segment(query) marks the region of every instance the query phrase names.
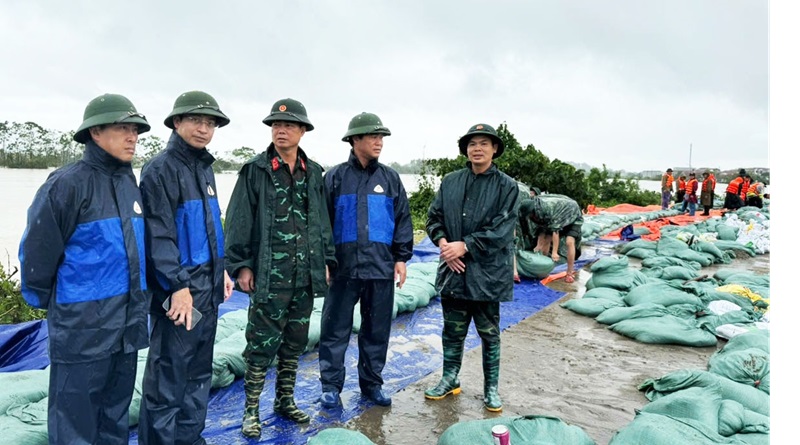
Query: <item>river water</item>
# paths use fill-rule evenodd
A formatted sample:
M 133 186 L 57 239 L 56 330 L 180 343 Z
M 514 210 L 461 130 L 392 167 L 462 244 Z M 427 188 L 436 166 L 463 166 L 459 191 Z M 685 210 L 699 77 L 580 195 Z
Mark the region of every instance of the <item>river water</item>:
M 53 169 L 9 169 L 0 167 L 0 222 L 0 261 L 6 271 L 12 270 L 19 264 L 18 257 L 19 244 L 27 223 L 27 211 L 38 189 L 45 181 Z M 237 178 L 236 172 L 216 173 L 219 203 L 224 215 Z M 401 179 L 406 189 L 409 194 L 417 190 L 418 175 L 408 174 L 401 174 Z M 138 168 L 135 172 L 138 179 Z
M 19 264 L 17 255 L 20 240 L 25 229 L 27 217 L 27 210 L 31 203 L 37 190 L 44 182 L 52 170 L 36 169 L 14 169 L 0 168 L 0 192 L 2 196 L 0 207 L 0 261 L 6 270 L 11 270 Z M 216 177 L 220 207 L 224 213 L 235 184 L 237 176 L 235 172 L 218 173 Z M 401 179 L 406 189 L 409 194 L 417 190 L 419 175 L 407 174 L 401 174 Z M 660 190 L 660 182 L 643 180 L 639 182 L 641 189 L 656 191 Z M 727 184 L 717 183 L 716 194 L 723 195 Z M 134 170 L 138 178 L 139 171 Z

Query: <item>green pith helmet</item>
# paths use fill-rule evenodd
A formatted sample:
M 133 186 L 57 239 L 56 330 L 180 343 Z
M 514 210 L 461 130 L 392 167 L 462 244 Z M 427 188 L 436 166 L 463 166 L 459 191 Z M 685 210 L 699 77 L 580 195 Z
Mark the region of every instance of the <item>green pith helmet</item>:
M 308 118 L 305 106 L 300 102 L 290 98 L 277 100 L 273 106 L 269 115 L 261 121 L 265 124 L 271 126 L 273 122 L 278 121 L 296 122 L 305 126 L 307 131 L 311 131 L 315 128 L 310 122 Z
M 131 101 L 122 95 L 114 94 L 105 94 L 93 99 L 86 107 L 84 113 L 83 121 L 72 138 L 77 142 L 85 144 L 90 138 L 89 131 L 92 127 L 109 124 L 130 123 L 137 124 L 139 134 L 149 131 L 151 128 L 143 114 L 138 113 Z
M 201 91 L 190 91 L 180 95 L 175 101 L 172 112 L 168 115 L 164 122 L 167 127 L 171 129 L 175 129 L 172 117 L 190 114 L 197 115 L 206 115 L 215 117 L 219 128 L 228 124 L 230 120 L 221 110 L 216 100 L 210 95 Z
M 504 150 L 504 143 L 498 136 L 496 130 L 491 126 L 487 124 L 476 124 L 470 128 L 466 134 L 460 138 L 458 142 L 460 151 L 465 156 L 467 156 L 467 146 L 471 138 L 476 135 L 485 135 L 490 137 L 494 142 L 498 144 L 498 148 L 496 152 L 493 156 L 493 159 L 501 156 Z
M 371 134 L 382 134 L 388 136 L 392 134 L 389 129 L 383 125 L 379 117 L 372 113 L 362 112 L 351 119 L 348 128 L 348 130 L 341 141 L 350 142 L 351 136 Z

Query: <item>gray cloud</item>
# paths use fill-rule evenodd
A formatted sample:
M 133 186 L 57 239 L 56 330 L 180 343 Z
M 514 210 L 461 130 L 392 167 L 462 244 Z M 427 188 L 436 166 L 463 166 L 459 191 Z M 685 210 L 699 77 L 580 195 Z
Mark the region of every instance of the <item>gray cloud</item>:
M 768 47 L 767 2 L 736 0 L 646 2 L 629 0 L 554 2 L 548 1 L 448 2 L 402 1 L 237 1 L 225 3 L 203 1 L 113 3 L 10 0 L 0 5 L 0 60 L 4 61 L 0 85 L 0 120 L 34 121 L 51 128 L 74 129 L 80 123 L 83 107 L 92 98 L 105 92 L 125 93 L 154 124 L 152 133 L 166 138 L 168 130 L 160 124 L 178 93 L 199 88 L 214 95 L 233 122 L 218 132 L 210 148 L 222 152 L 244 145 L 263 149 L 270 135 L 261 121 L 275 100 L 291 96 L 304 102 L 316 127 L 301 143 L 320 162 L 331 164 L 344 160 L 348 146 L 340 140 L 350 118 L 363 110 L 378 113 L 394 133 L 386 142 L 382 160 L 404 162 L 414 158 L 455 156 L 457 139 L 472 123 L 506 123 L 522 144 L 533 144 L 551 158 L 632 170 L 656 169 L 688 163 L 689 143 L 693 146 L 693 164 L 730 168 L 767 165 Z

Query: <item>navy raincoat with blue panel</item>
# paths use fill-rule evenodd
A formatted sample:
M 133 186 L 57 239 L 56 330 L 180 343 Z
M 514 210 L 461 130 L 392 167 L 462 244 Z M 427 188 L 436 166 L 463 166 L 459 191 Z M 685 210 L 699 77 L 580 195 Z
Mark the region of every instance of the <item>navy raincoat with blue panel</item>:
M 62 363 L 88 362 L 119 352 L 134 352 L 148 346 L 146 307 L 149 299 L 145 277 L 144 228 L 140 194 L 130 164 L 120 163 L 91 141 L 87 143 L 83 160 L 54 171 L 37 193 L 28 212 L 28 224 L 20 244 L 21 284 L 23 296 L 31 306 L 48 310 L 49 349 L 51 362 Z
M 204 428 L 212 374 L 213 348 L 217 324 L 217 311 L 224 298 L 224 238 L 215 180 L 212 165 L 215 159 L 206 149 L 193 148 L 174 131 L 165 149 L 146 164 L 142 171 L 140 186 L 145 207 L 148 277 L 154 297 L 151 306 L 151 345 L 143 380 L 143 394 L 140 409 L 139 444 L 202 443 L 201 434 Z M 193 306 L 204 315 L 189 331 L 184 325 L 176 326 L 167 318 L 163 303 L 172 293 L 188 287 L 193 299 Z
M 146 306 L 149 301 L 145 276 L 144 224 L 140 193 L 130 164 L 118 161 L 92 141 L 88 140 L 82 161 L 55 170 L 39 190 L 28 212 L 28 224 L 20 244 L 21 284 L 23 296 L 30 305 L 48 310 L 49 353 L 51 362 L 48 407 L 48 431 L 50 443 L 115 443 L 128 436 L 128 411 L 135 383 L 137 350 L 148 347 Z
M 407 262 L 412 257 L 413 243 L 413 232 L 407 196 L 399 175 L 393 170 L 374 160 L 364 169 L 352 150 L 349 160 L 332 168 L 325 176 L 326 193 L 331 220 L 338 267 L 334 278 L 381 279 L 394 279 L 394 262 Z

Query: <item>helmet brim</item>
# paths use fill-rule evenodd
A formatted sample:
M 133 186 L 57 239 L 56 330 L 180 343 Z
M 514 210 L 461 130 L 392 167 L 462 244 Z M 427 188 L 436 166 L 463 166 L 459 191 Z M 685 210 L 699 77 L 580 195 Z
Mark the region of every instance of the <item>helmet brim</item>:
M 138 135 L 150 131 L 151 127 L 142 114 L 129 112 L 124 114 L 118 111 L 100 114 L 93 116 L 87 119 L 81 124 L 72 139 L 79 143 L 85 143 L 90 139 L 89 134 L 90 129 L 97 126 L 112 124 L 133 123 L 137 125 Z
M 301 124 L 305 126 L 307 131 L 311 131 L 315 128 L 306 117 L 294 113 L 288 112 L 274 112 L 262 120 L 263 123 L 269 126 L 272 126 L 272 123 L 277 121 L 292 122 L 296 122 Z
M 502 140 L 497 136 L 487 131 L 473 131 L 461 137 L 458 142 L 459 148 L 462 155 L 467 156 L 467 146 L 470 140 L 473 136 L 482 135 L 488 136 L 493 142 L 498 144 L 497 152 L 493 154 L 493 159 L 500 157 L 504 151 L 504 144 Z
M 352 136 L 360 135 L 377 134 L 381 134 L 385 136 L 391 136 L 391 131 L 386 127 L 378 125 L 369 125 L 367 126 L 358 127 L 348 130 L 342 139 L 345 142 L 349 142 Z
M 170 113 L 164 121 L 165 126 L 171 129 L 175 130 L 173 119 L 175 117 L 189 114 L 200 115 L 208 115 L 216 118 L 218 127 L 223 127 L 228 124 L 229 124 L 230 120 L 227 116 L 218 109 L 213 107 L 205 106 L 199 105 L 201 106 L 191 106 L 176 108 Z

